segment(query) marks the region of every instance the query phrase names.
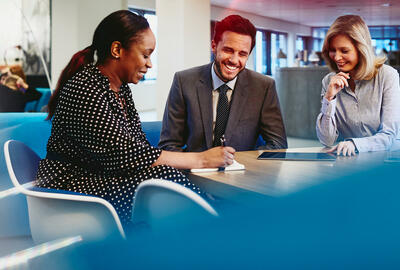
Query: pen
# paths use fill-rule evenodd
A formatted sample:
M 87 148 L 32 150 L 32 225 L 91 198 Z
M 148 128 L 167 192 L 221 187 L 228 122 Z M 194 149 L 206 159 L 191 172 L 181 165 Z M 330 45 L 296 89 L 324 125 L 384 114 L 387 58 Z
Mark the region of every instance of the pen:
M 225 135 L 223 134 L 220 139 L 221 146 L 224 147 L 226 146 L 226 142 Z M 220 167 L 219 166 L 218 171 L 225 171 L 225 167 Z
M 223 134 L 220 139 L 221 145 L 221 146 L 225 147 L 226 146 L 226 142 L 225 135 Z

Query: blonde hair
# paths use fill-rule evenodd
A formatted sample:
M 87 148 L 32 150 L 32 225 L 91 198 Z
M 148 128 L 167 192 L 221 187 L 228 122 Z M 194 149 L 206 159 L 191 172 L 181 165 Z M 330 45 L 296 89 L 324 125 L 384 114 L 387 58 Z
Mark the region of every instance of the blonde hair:
M 329 56 L 329 52 L 330 42 L 332 38 L 338 35 L 345 35 L 350 38 L 353 44 L 356 48 L 358 52 L 358 63 L 355 68 L 354 79 L 361 80 L 371 80 L 377 73 L 379 68 L 382 66 L 386 59 L 386 57 L 377 57 L 374 53 L 370 33 L 367 26 L 360 16 L 356 15 L 345 15 L 337 18 L 328 31 L 325 38 L 322 51 L 322 54 L 327 64 L 333 71 L 338 72 L 338 68 L 336 64 Z

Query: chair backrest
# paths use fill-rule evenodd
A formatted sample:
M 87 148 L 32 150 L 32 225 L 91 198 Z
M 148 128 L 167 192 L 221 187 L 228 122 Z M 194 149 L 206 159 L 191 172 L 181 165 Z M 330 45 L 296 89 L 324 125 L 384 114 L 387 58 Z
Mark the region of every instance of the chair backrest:
M 42 243 L 64 237 L 76 236 L 80 235 L 85 240 L 95 240 L 104 238 L 118 234 L 125 239 L 125 233 L 123 229 L 119 218 L 114 208 L 110 203 L 103 199 L 98 197 L 73 192 L 48 189 L 27 186 L 35 180 L 40 157 L 27 146 L 21 142 L 10 140 L 4 144 L 4 151 L 7 168 L 11 179 L 16 188 L 23 194 L 27 195 L 30 228 L 33 240 L 37 243 Z
M 135 197 L 133 212 L 133 220 L 134 224 L 139 225 L 145 224 L 145 226 L 149 226 L 152 230 L 168 229 L 187 226 L 198 222 L 207 218 L 213 218 L 219 215 L 212 206 L 203 198 L 191 190 L 179 184 L 170 181 L 158 179 L 151 179 L 143 182 L 138 186 Z
M 10 178 L 15 187 L 18 187 L 24 184 L 26 184 L 35 180 L 37 170 L 39 165 L 40 157 L 33 151 L 23 143 L 18 141 L 10 140 L 5 143 L 4 148 L 4 152 L 8 171 L 9 171 Z
M 51 121 L 45 121 L 46 114 L 38 113 L 0 113 L 0 144 L 1 148 L 0 155 L 0 196 L 2 199 L 0 205 L 0 237 L 31 236 L 29 224 L 28 211 L 26 197 L 22 194 L 16 194 L 11 196 L 1 197 L 6 194 L 10 191 L 15 190 L 14 185 L 11 180 L 8 172 L 3 149 L 5 142 L 12 139 L 23 142 L 37 154 L 42 158 L 46 155 L 46 144 L 50 135 L 51 127 Z
M 157 147 L 158 143 L 160 139 L 160 135 L 162 126 L 162 122 L 160 121 L 151 121 L 149 122 L 142 122 L 142 127 L 143 131 L 146 135 L 146 137 L 149 142 L 152 146 Z

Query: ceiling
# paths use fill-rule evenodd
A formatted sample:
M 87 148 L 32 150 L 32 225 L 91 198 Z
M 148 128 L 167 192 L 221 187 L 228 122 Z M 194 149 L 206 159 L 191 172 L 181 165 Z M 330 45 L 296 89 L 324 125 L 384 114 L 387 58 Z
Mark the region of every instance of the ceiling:
M 242 11 L 267 17 L 275 18 L 308 26 L 330 26 L 338 16 L 348 14 L 356 14 L 362 16 L 368 25 L 400 25 L 400 0 L 350 0 L 346 1 L 340 0 L 211 0 L 211 4 L 217 6 Z

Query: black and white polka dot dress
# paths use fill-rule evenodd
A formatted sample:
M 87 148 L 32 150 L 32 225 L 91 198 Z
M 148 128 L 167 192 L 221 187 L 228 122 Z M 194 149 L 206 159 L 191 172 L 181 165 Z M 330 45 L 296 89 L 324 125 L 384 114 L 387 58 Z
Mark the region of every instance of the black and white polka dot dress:
M 161 154 L 161 150 L 150 145 L 142 130 L 138 114 L 135 108 L 130 89 L 127 85 L 122 85 L 117 98 L 115 93 L 110 89 L 108 78 L 102 75 L 97 67 L 89 65 L 71 79 L 61 91 L 57 108 L 52 123 L 52 130 L 47 146 L 48 156 L 40 162 L 37 177 L 36 185 L 42 187 L 72 191 L 99 196 L 109 201 L 115 208 L 123 224 L 127 224 L 131 221 L 132 209 L 132 204 L 136 188 L 142 181 L 153 178 L 160 178 L 174 181 L 199 193 L 199 189 L 195 186 L 179 171 L 174 168 L 163 165 L 155 167 L 151 167 Z

